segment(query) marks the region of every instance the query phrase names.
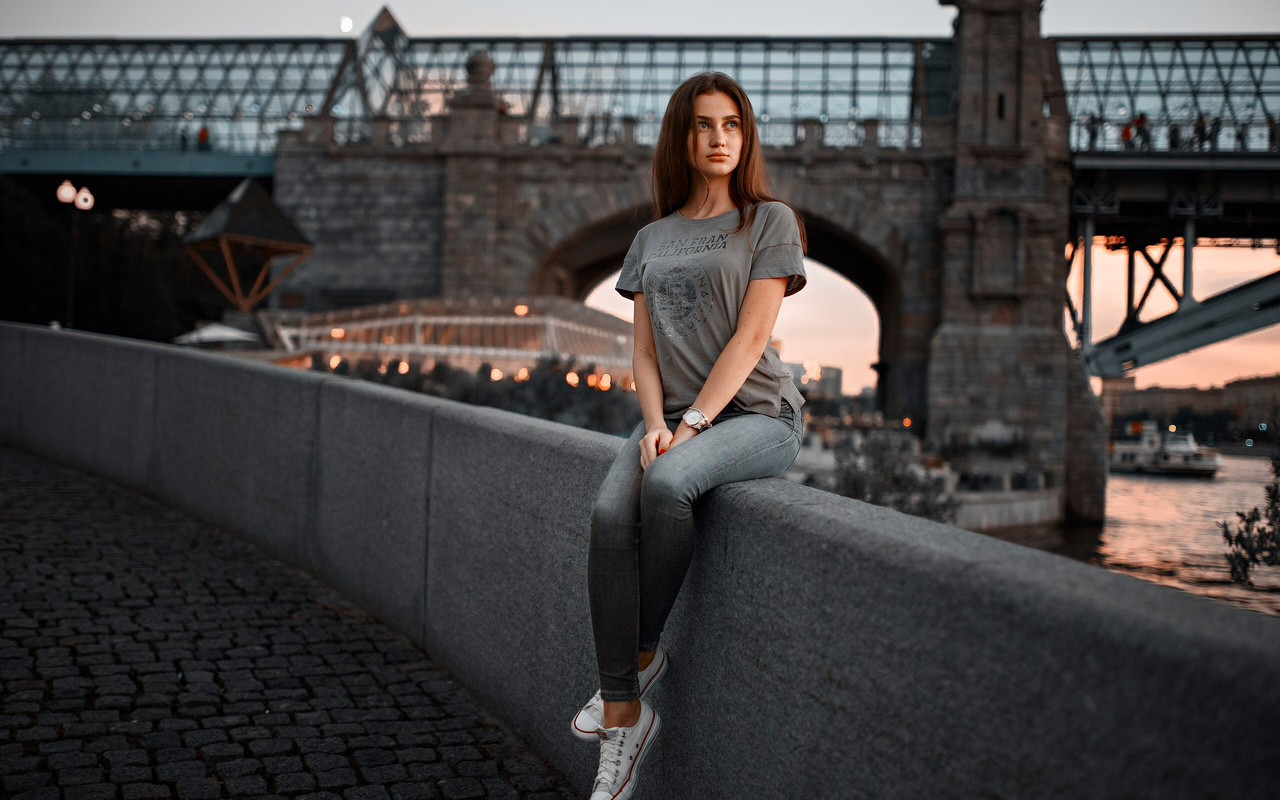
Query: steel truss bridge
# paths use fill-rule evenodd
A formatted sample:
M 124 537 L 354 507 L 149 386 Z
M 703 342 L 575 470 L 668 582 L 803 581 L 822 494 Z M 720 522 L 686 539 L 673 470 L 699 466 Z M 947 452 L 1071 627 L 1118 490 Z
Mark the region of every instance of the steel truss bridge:
M 529 121 L 525 140 L 536 144 L 563 116 L 580 119 L 583 138 L 602 143 L 616 136 L 623 118 L 637 119 L 636 139 L 652 144 L 670 91 L 688 74 L 709 68 L 730 72 L 749 92 L 768 145 L 794 144 L 802 119 L 820 120 L 827 146 L 856 145 L 863 121 L 877 119 L 882 145 L 916 147 L 924 110 L 945 113 L 953 102 L 955 49 L 952 40 L 937 38 L 767 38 L 713 37 L 409 38 L 385 8 L 359 38 L 270 39 L 0 40 L 0 151 L 66 149 L 180 150 L 183 130 L 193 151 L 198 128 L 208 128 L 213 151 L 270 156 L 279 130 L 298 130 L 306 116 L 327 114 L 346 122 L 341 132 L 358 139 L 364 123 L 379 117 L 401 124 L 404 142 L 430 137 L 432 119 L 448 113 L 447 99 L 466 84 L 466 59 L 481 50 L 494 61 L 493 85 L 511 114 Z M 1277 148 L 1269 122 L 1280 116 L 1280 35 L 1218 37 L 1082 37 L 1047 39 L 1055 50 L 1071 119 L 1071 146 L 1075 152 L 1124 150 L 1123 128 L 1139 114 L 1147 115 L 1146 133 L 1131 140 L 1134 150 L 1208 149 L 1259 153 Z M 1195 125 L 1204 117 L 1205 141 L 1195 141 Z
M 358 38 L 122 40 L 0 40 L 0 174 L 139 172 L 172 176 L 272 174 L 277 133 L 301 128 L 308 117 L 332 117 L 338 145 L 369 140 L 375 119 L 384 123 L 394 146 L 432 142 L 454 93 L 465 87 L 467 57 L 482 50 L 494 61 L 492 85 L 526 146 L 554 143 L 572 119 L 583 145 L 612 145 L 629 124 L 638 144 L 655 142 L 665 102 L 677 84 L 695 70 L 718 69 L 732 74 L 750 94 L 766 145 L 792 146 L 809 130 L 819 131 L 826 147 L 858 147 L 874 119 L 879 147 L 920 148 L 922 120 L 950 113 L 955 98 L 956 48 L 952 39 L 703 37 L 421 38 L 407 36 L 385 8 Z M 1177 288 L 1163 272 L 1167 255 L 1151 256 L 1147 248 L 1171 239 L 1276 239 L 1280 226 L 1280 35 L 1196 37 L 1064 37 L 1044 40 L 1056 58 L 1067 111 L 1075 178 L 1072 211 L 1077 247 L 1083 251 L 1084 293 L 1078 306 L 1067 298 L 1078 339 L 1093 374 L 1112 376 L 1212 342 L 1280 322 L 1280 272 L 1198 303 L 1193 299 L 1190 249 Z M 1129 312 L 1119 334 L 1097 344 L 1091 340 L 1092 248 L 1078 246 L 1098 234 L 1125 238 L 1129 252 Z M 1179 311 L 1150 323 L 1137 317 L 1156 286 L 1173 294 Z M 1140 301 L 1135 296 L 1136 258 L 1140 255 L 1153 272 Z

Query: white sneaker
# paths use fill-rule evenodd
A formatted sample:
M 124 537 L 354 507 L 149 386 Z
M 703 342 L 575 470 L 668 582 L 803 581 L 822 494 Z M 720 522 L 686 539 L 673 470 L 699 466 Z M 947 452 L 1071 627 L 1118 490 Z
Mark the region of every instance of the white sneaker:
M 603 700 L 598 690 L 586 705 L 576 714 L 571 723 L 571 729 L 574 736 L 586 741 L 598 741 L 597 732 L 603 724 L 604 718 Z M 648 668 L 639 672 L 640 699 L 643 699 L 650 689 L 667 669 L 667 654 L 660 644 L 655 650 L 654 657 Z
M 638 782 L 638 772 L 640 764 L 651 748 L 661 727 L 658 713 L 647 703 L 642 700 L 640 718 L 633 727 L 598 728 L 601 749 L 599 766 L 590 800 L 628 800 L 632 795 Z

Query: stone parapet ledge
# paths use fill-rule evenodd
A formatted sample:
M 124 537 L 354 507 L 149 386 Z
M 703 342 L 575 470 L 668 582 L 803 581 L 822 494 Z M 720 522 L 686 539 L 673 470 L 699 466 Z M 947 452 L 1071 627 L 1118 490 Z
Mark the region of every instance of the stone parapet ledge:
M 699 501 L 695 559 L 665 633 L 671 670 L 650 698 L 664 718 L 663 732 L 641 778 L 642 795 L 663 798 L 1177 797 L 1265 797 L 1276 786 L 1275 713 L 1280 706 L 1280 621 L 1066 559 L 773 479 L 724 485 Z M 248 537 L 294 565 L 310 570 L 421 644 L 586 791 L 595 772 L 596 749 L 570 737 L 567 721 L 596 688 L 586 582 L 589 515 L 595 492 L 622 440 L 565 426 L 342 378 L 121 338 L 0 323 L 0 440 L 108 476 Z

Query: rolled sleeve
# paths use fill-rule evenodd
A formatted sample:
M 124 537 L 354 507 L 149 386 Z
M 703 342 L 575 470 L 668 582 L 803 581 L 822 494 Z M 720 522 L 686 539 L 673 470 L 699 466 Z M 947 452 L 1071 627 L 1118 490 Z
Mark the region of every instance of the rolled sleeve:
M 623 267 L 614 288 L 620 295 L 629 300 L 634 300 L 634 293 L 643 291 L 639 266 L 641 248 L 639 244 L 639 234 L 634 239 L 624 260 Z
M 749 280 L 767 278 L 788 278 L 784 297 L 798 292 L 807 282 L 803 261 L 803 253 L 799 244 L 778 244 L 758 250 L 753 259 Z
M 761 208 L 763 219 L 758 219 L 749 280 L 785 277 L 788 281 L 784 297 L 799 291 L 807 283 L 798 223 L 794 212 L 784 204 L 772 201 Z

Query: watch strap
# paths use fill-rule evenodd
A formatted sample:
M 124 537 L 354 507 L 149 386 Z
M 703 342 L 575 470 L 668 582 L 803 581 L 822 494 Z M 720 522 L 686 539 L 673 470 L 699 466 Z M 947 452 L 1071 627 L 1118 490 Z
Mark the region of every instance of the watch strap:
M 712 426 L 711 420 L 700 410 L 695 407 L 691 407 L 686 412 L 694 410 L 701 419 L 696 423 L 691 423 L 690 427 L 699 432 L 703 431 Z

